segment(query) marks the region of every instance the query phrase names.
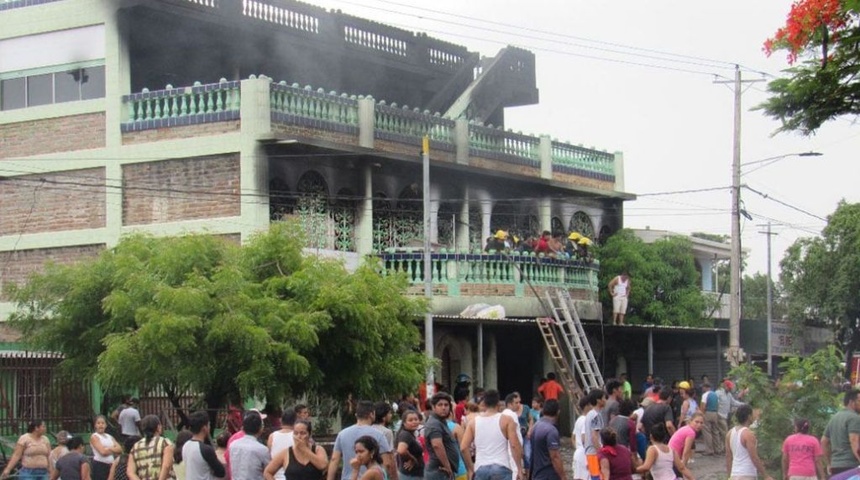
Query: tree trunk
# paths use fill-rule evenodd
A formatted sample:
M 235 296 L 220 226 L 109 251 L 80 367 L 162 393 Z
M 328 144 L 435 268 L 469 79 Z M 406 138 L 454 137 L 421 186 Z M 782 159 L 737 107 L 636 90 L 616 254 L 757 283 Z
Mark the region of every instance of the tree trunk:
M 170 387 L 166 387 L 165 392 L 171 404 L 175 409 L 178 416 L 179 416 L 180 420 L 179 424 L 176 427 L 176 431 L 181 430 L 188 425 L 188 419 L 187 412 L 183 408 L 180 402 L 180 397 L 174 388 Z

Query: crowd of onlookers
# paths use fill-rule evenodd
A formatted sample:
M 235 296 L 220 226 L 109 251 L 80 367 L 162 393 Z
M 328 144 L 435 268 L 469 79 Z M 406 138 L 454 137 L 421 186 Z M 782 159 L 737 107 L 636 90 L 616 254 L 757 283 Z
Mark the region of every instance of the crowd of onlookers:
M 297 404 L 276 415 L 231 406 L 224 429 L 212 442 L 210 426 L 213 420 L 205 410 L 191 413 L 173 441 L 166 438 L 158 415 L 141 416 L 135 399 L 128 399 L 110 417 L 96 416 L 92 433 L 84 437 L 58 431 L 56 448 L 49 442 L 44 421 L 34 420 L 19 439 L 1 477 L 8 478 L 21 463 L 15 475 L 21 480 L 186 480 L 230 479 L 235 480 L 373 480 L 560 480 L 568 477 L 560 453 L 562 434 L 558 422 L 564 390 L 551 372 L 528 403 L 515 391 L 503 397 L 496 390 L 471 389 L 468 376 L 461 373 L 453 395 L 440 391 L 428 397 L 426 388 L 418 395 L 404 395 L 397 403 L 353 401 L 349 413 L 355 422 L 339 431 L 330 452 L 314 440 L 309 407 Z M 571 469 L 574 480 L 631 480 L 649 475 L 652 480 L 694 479 L 690 468 L 699 439 L 703 455 L 725 455 L 726 474 L 733 480 L 771 479 L 758 452 L 755 425 L 757 414 L 743 399 L 747 392 L 726 378 L 714 386 L 704 376 L 696 386 L 692 379 L 665 384 L 648 375 L 638 402 L 634 401 L 629 380 L 622 374 L 582 397 L 572 434 L 575 449 Z M 845 388 L 842 409 L 834 415 L 820 439 L 810 434 L 809 420 L 794 419 L 795 432 L 782 445 L 783 480 L 847 480 L 860 474 L 860 404 L 857 390 Z M 109 422 L 119 425 L 109 434 Z

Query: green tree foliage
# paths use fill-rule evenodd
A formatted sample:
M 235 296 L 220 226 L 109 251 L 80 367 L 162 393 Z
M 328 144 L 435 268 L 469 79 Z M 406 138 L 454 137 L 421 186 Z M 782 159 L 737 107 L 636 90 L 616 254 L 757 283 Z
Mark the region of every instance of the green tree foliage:
M 729 375 L 737 380 L 739 388 L 749 390 L 742 400 L 750 403 L 753 408 L 761 411 L 756 432 L 760 457 L 768 464 L 769 472 L 776 478 L 782 478 L 773 474 L 781 468 L 781 446 L 785 438 L 793 433 L 793 421 L 797 418 L 807 418 L 810 422 L 810 434 L 820 438 L 830 418 L 841 406 L 840 386 L 843 378 L 842 355 L 834 345 L 806 357 L 790 357 L 779 365 L 784 374 L 775 386 L 762 370 L 750 364 L 743 364 L 731 370 Z
M 611 311 L 611 299 L 607 287 L 612 278 L 626 270 L 631 278 L 633 288 L 630 293 L 628 315 L 629 323 L 640 323 L 670 325 L 701 325 L 708 305 L 700 287 L 700 274 L 696 269 L 690 241 L 682 237 L 674 237 L 648 244 L 639 239 L 629 230 L 621 230 L 609 238 L 600 250 L 600 298 L 605 307 Z
M 398 276 L 380 276 L 367 265 L 350 274 L 339 262 L 302 256 L 303 241 L 298 226 L 278 223 L 240 248 L 217 237 L 205 235 L 159 238 L 142 235 L 129 236 L 94 260 L 71 266 L 51 266 L 22 286 L 8 290 L 18 307 L 11 320 L 34 347 L 64 353 L 64 367 L 82 377 L 94 376 L 107 388 L 128 389 L 161 386 L 178 408 L 178 397 L 186 391 L 202 393 L 208 408 L 221 407 L 226 401 L 257 396 L 277 404 L 285 397 L 309 391 L 332 396 L 372 396 L 393 395 L 412 390 L 423 378 L 425 360 L 418 350 L 420 336 L 413 319 L 425 311 L 425 302 L 405 296 L 406 280 Z
M 767 115 L 782 122 L 781 131 L 795 131 L 807 135 L 812 134 L 825 122 L 846 115 L 857 115 L 860 111 L 860 48 L 860 3 L 856 0 L 843 0 L 839 2 L 815 0 L 799 0 L 793 7 L 785 27 L 778 32 L 775 38 L 767 41 L 764 48 L 769 53 L 775 50 L 787 50 L 791 63 L 800 57 L 801 61 L 785 71 L 788 76 L 771 81 L 768 86 L 771 97 L 758 107 Z
M 768 279 L 765 274 L 757 273 L 751 276 L 745 274 L 742 284 L 742 318 L 747 319 L 767 319 L 767 289 Z M 773 300 L 772 305 L 772 318 L 777 320 L 788 314 L 785 296 L 783 294 L 781 285 L 777 282 L 771 281 L 772 295 Z
M 798 322 L 818 322 L 832 327 L 848 353 L 857 349 L 860 344 L 860 335 L 855 333 L 860 317 L 860 275 L 860 203 L 851 204 L 841 201 L 834 213 L 828 217 L 828 222 L 820 237 L 799 239 L 787 251 L 781 263 L 781 281 L 788 299 L 789 317 Z

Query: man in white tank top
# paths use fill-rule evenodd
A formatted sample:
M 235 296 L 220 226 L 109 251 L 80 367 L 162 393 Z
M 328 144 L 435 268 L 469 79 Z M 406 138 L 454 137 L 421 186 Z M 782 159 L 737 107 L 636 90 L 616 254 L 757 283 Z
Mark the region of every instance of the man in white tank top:
M 489 390 L 484 394 L 483 405 L 487 408 L 467 425 L 466 431 L 461 441 L 460 448 L 467 468 L 468 476 L 474 480 L 494 480 L 503 478 L 514 480 L 522 480 L 524 476 L 522 445 L 518 438 L 518 422 L 499 412 L 498 407 L 500 400 L 500 393 L 496 390 Z M 475 461 L 473 466 L 470 455 L 470 449 L 474 442 L 475 449 Z
M 628 303 L 628 298 L 631 286 L 630 278 L 625 270 L 622 274 L 613 278 L 608 285 L 609 292 L 613 300 L 613 325 L 623 325 Z
M 749 405 L 741 405 L 735 415 L 738 424 L 728 432 L 725 439 L 726 453 L 726 468 L 729 475 L 729 480 L 757 480 L 755 479 L 774 480 L 765 469 L 763 461 L 759 457 L 757 449 L 757 440 L 755 435 L 749 428 L 753 421 L 753 411 Z

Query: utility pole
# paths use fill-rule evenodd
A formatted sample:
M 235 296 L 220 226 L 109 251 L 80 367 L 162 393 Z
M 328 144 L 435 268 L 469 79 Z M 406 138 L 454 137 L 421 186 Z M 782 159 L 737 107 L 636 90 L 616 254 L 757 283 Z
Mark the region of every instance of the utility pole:
M 425 297 L 431 302 L 433 297 L 432 286 L 431 238 L 430 233 L 431 222 L 430 207 L 430 179 L 429 156 L 429 137 L 425 135 L 422 142 L 423 192 L 423 217 L 424 233 L 423 256 L 424 290 Z M 433 333 L 433 321 L 432 310 L 428 310 L 425 316 L 425 351 L 428 362 L 426 373 L 426 398 L 428 399 L 435 394 L 435 379 L 433 362 L 434 356 Z
M 734 80 L 715 80 L 714 83 L 721 84 L 732 84 L 734 96 L 734 122 L 732 172 L 732 209 L 730 275 L 730 321 L 729 346 L 726 353 L 726 357 L 732 367 L 739 365 L 745 355 L 740 347 L 740 326 L 741 306 L 740 301 L 741 261 L 740 216 L 741 136 L 741 111 L 742 86 L 746 83 L 760 82 L 765 80 L 742 80 L 741 71 L 736 64 Z
M 773 302 L 771 261 L 771 237 L 778 234 L 771 232 L 771 221 L 764 225 L 758 226 L 766 226 L 767 230 L 758 232 L 767 235 L 767 311 L 767 370 L 768 376 L 773 376 L 772 353 L 772 327 L 773 315 L 772 308 Z

